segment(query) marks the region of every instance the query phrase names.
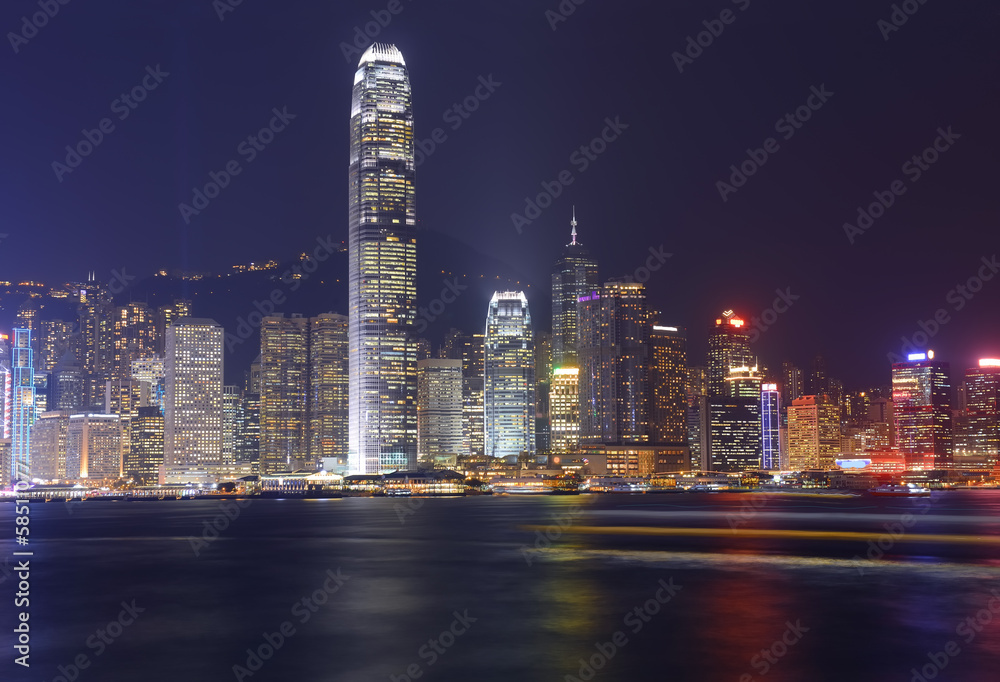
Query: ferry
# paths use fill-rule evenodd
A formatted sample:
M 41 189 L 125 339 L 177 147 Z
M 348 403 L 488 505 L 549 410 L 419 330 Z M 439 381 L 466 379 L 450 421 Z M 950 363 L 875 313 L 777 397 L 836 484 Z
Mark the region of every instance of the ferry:
M 868 492 L 875 496 L 889 496 L 893 497 L 908 496 L 930 496 L 931 493 L 929 489 L 919 487 L 911 483 L 909 484 L 886 484 L 869 490 Z

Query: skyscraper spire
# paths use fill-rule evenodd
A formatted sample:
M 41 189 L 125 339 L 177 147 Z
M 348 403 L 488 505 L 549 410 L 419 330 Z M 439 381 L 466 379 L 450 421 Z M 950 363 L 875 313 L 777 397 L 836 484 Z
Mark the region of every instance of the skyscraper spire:
M 571 239 L 572 237 L 571 245 L 576 245 L 576 241 L 577 233 L 576 228 L 577 222 L 575 216 L 575 206 L 574 204 L 573 209 L 571 224 L 572 229 L 571 232 Z

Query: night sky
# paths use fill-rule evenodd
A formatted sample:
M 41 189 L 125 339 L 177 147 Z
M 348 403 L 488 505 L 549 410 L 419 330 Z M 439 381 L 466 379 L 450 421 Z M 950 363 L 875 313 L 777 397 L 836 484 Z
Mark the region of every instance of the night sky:
M 35 0 L 6 0 L 0 10 L 3 84 L 0 177 L 0 279 L 80 280 L 91 270 L 104 280 L 117 268 L 143 277 L 160 268 L 223 271 L 235 263 L 289 258 L 328 234 L 346 240 L 349 100 L 360 50 L 350 45 L 375 12 L 391 19 L 376 40 L 395 43 L 404 54 L 412 81 L 417 138 L 446 137 L 417 169 L 417 207 L 420 229 L 440 243 L 469 247 L 502 271 L 462 273 L 470 259 L 454 263 L 454 272 L 525 281 L 538 329 L 550 327 L 548 272 L 568 238 L 571 207 L 576 206 L 580 238 L 599 258 L 602 279 L 636 273 L 654 250 L 672 254 L 647 281 L 664 323 L 688 327 L 694 365 L 703 358 L 707 325 L 726 307 L 752 318 L 771 306 L 778 288 L 799 297 L 753 345 L 769 367 L 825 353 L 830 373 L 851 386 L 889 382 L 886 356 L 943 308 L 948 316 L 930 343 L 957 371 L 983 355 L 1000 356 L 1000 276 L 986 282 L 969 299 L 954 291 L 999 252 L 997 178 L 1000 57 L 1000 9 L 991 0 L 904 2 L 914 13 L 896 29 L 891 2 L 738 1 L 641 3 L 562 0 L 568 16 L 558 16 L 559 1 L 442 2 L 399 0 L 400 13 L 388 14 L 388 2 L 245 1 L 218 17 L 223 0 L 70 1 L 15 53 L 8 31 L 21 32 L 22 16 L 40 11 Z M 235 158 L 243 170 L 187 225 L 177 207 Z M 52 166 L 107 116 L 115 127 L 78 166 L 58 179 Z M 843 227 L 896 181 L 905 192 L 851 244 Z M 778 149 L 724 202 L 717 184 L 773 136 Z M 573 181 L 519 234 L 511 218 L 565 170 Z M 274 107 L 296 116 L 251 162 L 237 147 L 271 121 Z M 161 82 L 132 110 L 115 101 L 159 66 Z M 677 59 L 706 21 L 722 33 L 678 70 Z M 775 123 L 805 104 L 814 88 L 830 93 L 797 129 Z M 591 160 L 575 154 L 616 119 L 627 126 Z M 950 129 L 955 135 L 919 174 L 903 165 Z M 445 112 L 475 93 L 481 80 L 500 84 L 465 118 Z M 470 330 L 485 319 L 486 299 L 460 298 Z M 441 290 L 423 287 L 419 301 L 429 303 Z

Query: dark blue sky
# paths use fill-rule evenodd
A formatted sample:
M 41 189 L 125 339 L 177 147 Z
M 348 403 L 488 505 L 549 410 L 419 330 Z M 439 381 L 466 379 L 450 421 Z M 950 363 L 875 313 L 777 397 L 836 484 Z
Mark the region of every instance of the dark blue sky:
M 211 0 L 70 1 L 15 53 L 8 36 L 0 50 L 3 80 L 0 197 L 1 206 L 0 279 L 70 280 L 123 268 L 143 276 L 160 267 L 221 270 L 234 263 L 291 256 L 329 233 L 346 238 L 348 141 L 351 85 L 358 58 L 345 59 L 342 48 L 375 13 L 393 17 L 377 38 L 399 45 L 411 70 L 417 137 L 428 140 L 437 127 L 448 137 L 418 168 L 419 225 L 501 261 L 506 272 L 468 273 L 519 278 L 547 299 L 547 272 L 567 237 L 571 205 L 576 204 L 581 240 L 599 254 L 602 278 L 634 273 L 659 246 L 672 255 L 649 280 L 650 297 L 664 311 L 663 321 L 689 327 L 695 360 L 700 359 L 707 325 L 724 306 L 755 316 L 770 306 L 780 288 L 799 297 L 754 344 L 769 365 L 825 352 L 831 373 L 853 383 L 887 381 L 886 355 L 942 308 L 949 314 L 931 344 L 960 368 L 982 354 L 1000 355 L 1000 276 L 958 308 L 952 289 L 978 273 L 982 258 L 998 253 L 997 133 L 1000 12 L 993 1 L 929 1 L 892 32 L 877 25 L 893 13 L 891 3 L 860 1 L 585 2 L 551 28 L 558 1 L 446 2 L 400 0 L 401 13 L 385 15 L 388 2 L 245 1 L 220 19 Z M 241 175 L 186 225 L 177 208 L 231 160 L 240 162 Z M 842 225 L 898 179 L 907 192 L 850 244 Z M 565 169 L 574 181 L 519 235 L 510 218 Z M 778 145 L 765 164 L 724 202 L 716 185 L 771 136 Z M 52 166 L 107 116 L 115 127 L 76 169 L 58 180 Z M 250 163 L 237 147 L 271 121 L 275 107 L 296 115 Z M 949 127 L 961 136 L 915 181 L 902 167 Z M 725 10 L 730 23 L 679 72 L 673 55 Z M 573 153 L 602 133 L 607 116 L 629 126 L 585 167 Z M 121 121 L 122 104 L 114 102 L 158 66 L 168 75 Z M 807 103 L 812 86 L 834 93 L 799 128 L 774 128 L 778 119 Z M 40 10 L 34 0 L 7 0 L 0 10 L 0 30 L 21 32 L 22 17 Z M 467 119 L 444 114 L 491 76 L 499 84 Z M 476 320 L 485 313 L 486 301 L 465 301 Z M 421 290 L 422 303 L 439 294 Z

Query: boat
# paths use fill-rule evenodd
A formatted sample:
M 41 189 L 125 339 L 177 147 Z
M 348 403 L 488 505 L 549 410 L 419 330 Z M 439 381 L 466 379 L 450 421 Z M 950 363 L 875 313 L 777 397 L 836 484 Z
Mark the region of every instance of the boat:
M 911 483 L 909 484 L 887 484 L 879 486 L 868 491 L 871 495 L 896 497 L 907 496 L 930 496 L 931 493 L 929 489 L 919 487 Z

